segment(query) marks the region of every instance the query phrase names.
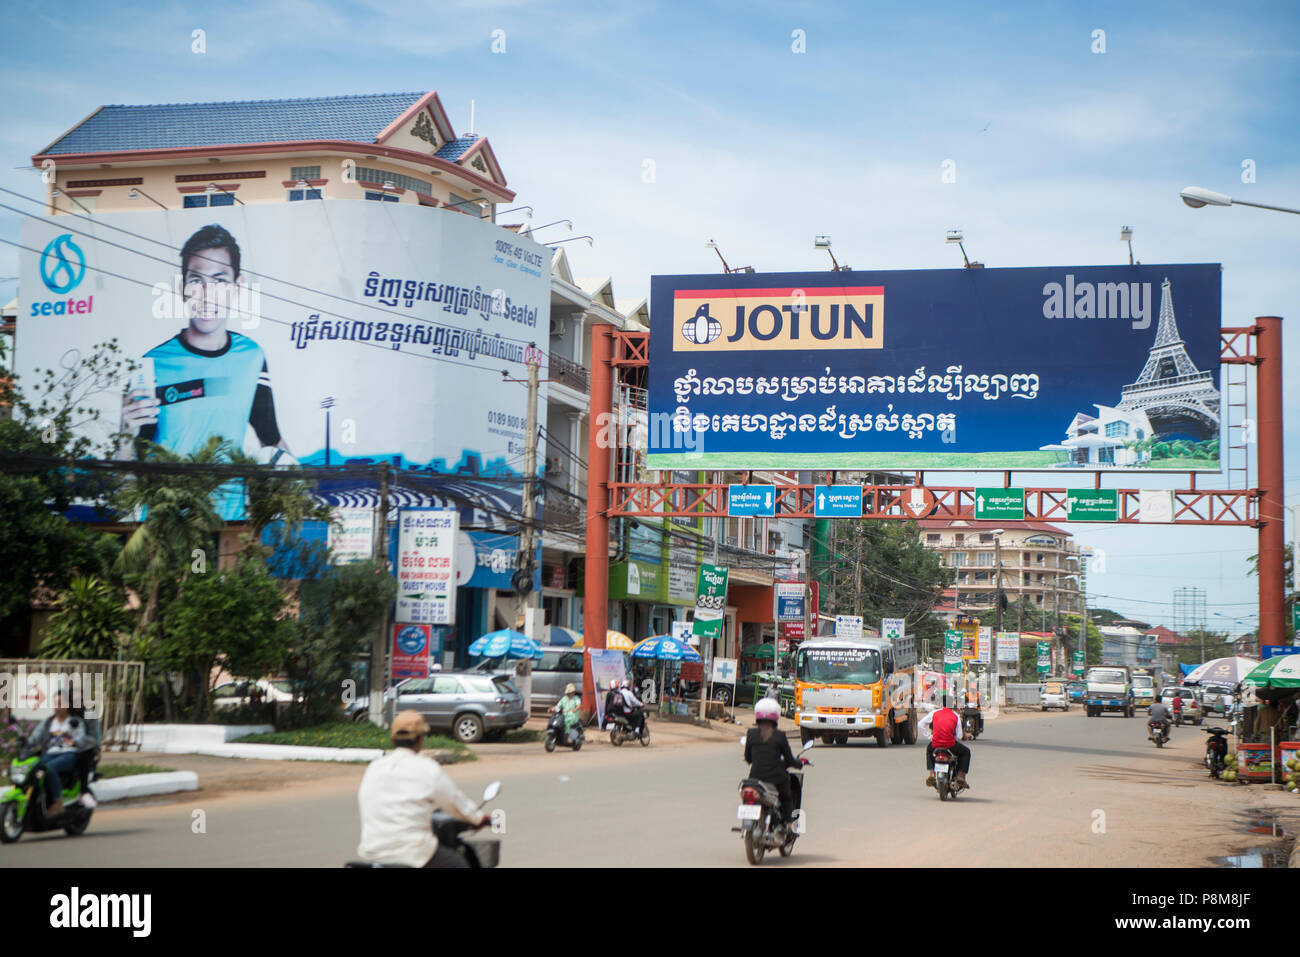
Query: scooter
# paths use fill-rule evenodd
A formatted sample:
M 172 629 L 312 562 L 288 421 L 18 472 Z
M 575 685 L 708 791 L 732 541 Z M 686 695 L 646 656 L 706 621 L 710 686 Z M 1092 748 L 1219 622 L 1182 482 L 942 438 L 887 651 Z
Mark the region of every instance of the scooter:
M 1163 748 L 1168 738 L 1168 733 L 1165 725 L 1162 721 L 1157 723 L 1148 725 L 1149 739 L 1153 741 L 1158 748 Z
M 962 724 L 964 737 L 973 740 L 977 739 L 981 730 L 981 726 L 982 720 L 977 711 L 976 713 L 964 713 L 962 717 Z
M 434 811 L 431 824 L 440 848 L 446 848 L 460 854 L 471 868 L 493 868 L 498 866 L 500 855 L 500 840 L 494 837 L 465 840 L 461 835 L 469 831 L 478 830 L 477 826 L 441 811 Z M 407 868 L 402 864 L 384 864 L 353 860 L 345 863 L 344 868 Z M 501 789 L 501 781 L 493 781 L 485 789 L 479 808 L 496 798 Z
M 958 766 L 955 758 L 947 749 L 935 747 L 933 754 L 935 787 L 939 794 L 941 801 L 955 799 L 957 795 L 965 787 L 957 781 Z
M 1210 736 L 1207 740 L 1204 761 L 1211 778 L 1218 779 L 1226 768 L 1226 763 L 1225 759 L 1228 753 L 1228 745 L 1225 736 L 1230 733 L 1228 729 L 1213 727 L 1208 727 L 1201 729 Z
M 555 711 L 548 722 L 544 744 L 545 750 L 549 753 L 554 751 L 558 743 L 562 742 L 571 747 L 575 752 L 581 749 L 585 739 L 582 725 L 578 725 L 565 737 L 565 720 L 563 714 Z
M 643 715 L 641 716 L 640 727 L 639 731 L 635 729 L 628 717 L 622 714 L 607 715 L 605 727 L 609 730 L 611 743 L 616 747 L 621 746 L 625 741 L 637 739 L 643 747 L 648 746 L 650 739 L 650 731 Z
M 12 786 L 0 796 L 0 843 L 13 843 L 19 840 L 25 831 L 42 832 L 61 828 L 70 836 L 79 836 L 87 829 L 93 810 L 81 803 L 83 791 L 79 773 L 60 791 L 64 809 L 60 814 L 46 815 L 45 783 L 46 769 L 40 765 L 41 751 L 29 746 L 25 736 L 19 740 L 19 753 L 10 763 L 9 778 Z M 89 781 L 99 776 L 93 771 L 99 760 L 99 748 L 90 753 Z
M 793 820 L 788 827 L 779 827 L 780 813 L 780 797 L 776 787 L 760 779 L 747 778 L 741 781 L 739 788 L 741 799 L 737 814 L 741 824 L 731 830 L 742 834 L 747 861 L 753 865 L 760 864 L 767 850 L 777 850 L 783 858 L 792 854 L 795 841 L 805 830 L 802 812 L 803 770 L 789 770 L 794 805 Z M 801 759 L 804 753 L 815 746 L 815 741 L 809 741 L 798 754 Z M 803 767 L 812 767 L 811 762 L 803 759 Z

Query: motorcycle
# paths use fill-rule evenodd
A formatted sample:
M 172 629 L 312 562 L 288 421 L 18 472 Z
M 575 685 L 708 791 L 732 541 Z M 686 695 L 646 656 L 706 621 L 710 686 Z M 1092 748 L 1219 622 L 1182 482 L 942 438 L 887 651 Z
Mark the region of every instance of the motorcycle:
M 637 739 L 643 747 L 649 746 L 650 732 L 643 715 L 641 716 L 640 731 L 636 730 L 628 717 L 622 714 L 607 715 L 606 727 L 609 731 L 611 743 L 617 747 L 622 745 L 625 741 Z
M 759 779 L 747 778 L 741 781 L 739 788 L 741 799 L 737 814 L 741 824 L 731 830 L 742 834 L 747 861 L 753 865 L 760 864 L 767 850 L 777 850 L 783 858 L 792 854 L 795 841 L 804 830 L 802 811 L 803 773 L 801 769 L 789 771 L 794 805 L 793 821 L 785 829 L 778 826 L 780 815 L 780 797 L 776 787 Z M 815 741 L 809 741 L 797 755 L 802 759 L 803 753 L 814 747 Z M 804 758 L 803 767 L 812 767 L 811 763 Z
M 1229 733 L 1228 729 L 1211 727 L 1201 729 L 1210 736 L 1207 740 L 1204 761 L 1211 778 L 1218 779 L 1226 768 L 1226 763 L 1225 759 L 1228 753 L 1228 745 L 1225 737 Z
M 549 753 L 554 751 L 558 743 L 562 742 L 576 751 L 580 750 L 585 739 L 584 733 L 581 725 L 577 725 L 566 738 L 565 731 L 565 722 L 563 714 L 559 712 L 555 712 L 548 722 L 544 744 L 545 750 Z
M 1181 708 L 1178 708 L 1173 711 L 1175 726 L 1181 726 L 1183 718 L 1183 712 Z
M 500 841 L 496 838 L 476 838 L 467 841 L 461 837 L 466 832 L 479 829 L 475 825 L 441 811 L 435 811 L 432 816 L 431 825 L 440 848 L 446 848 L 461 855 L 470 868 L 493 868 L 498 866 L 500 855 Z M 407 868 L 404 864 L 386 864 L 352 860 L 345 863 L 344 868 Z M 501 781 L 493 781 L 485 789 L 479 809 L 497 797 L 501 789 Z
M 965 787 L 957 781 L 958 766 L 955 757 L 947 750 L 943 748 L 935 748 L 933 754 L 935 787 L 939 794 L 941 801 L 955 799 L 957 795 Z
M 45 783 L 46 769 L 40 765 L 41 751 L 29 746 L 26 736 L 19 739 L 19 753 L 10 763 L 9 778 L 12 786 L 0 796 L 0 843 L 13 843 L 19 840 L 25 831 L 42 832 L 61 828 L 70 836 L 78 836 L 85 832 L 94 811 L 80 802 L 83 792 L 80 774 L 75 775 L 61 791 L 64 809 L 60 814 L 46 815 Z M 100 752 L 97 748 L 89 754 L 88 782 L 98 777 L 94 770 L 98 763 Z
M 963 736 L 969 739 L 973 740 L 977 739 L 981 730 L 981 718 L 977 712 L 975 713 L 964 713 L 962 718 Z
M 1157 723 L 1148 725 L 1149 739 L 1153 741 L 1158 748 L 1163 748 L 1168 738 L 1168 732 L 1166 726 L 1162 721 Z

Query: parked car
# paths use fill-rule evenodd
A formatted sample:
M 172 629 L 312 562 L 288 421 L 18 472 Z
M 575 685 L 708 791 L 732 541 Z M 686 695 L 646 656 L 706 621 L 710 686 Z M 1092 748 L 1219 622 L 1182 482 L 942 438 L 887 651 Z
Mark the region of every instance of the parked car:
M 1083 700 L 1086 684 L 1082 681 L 1071 681 L 1067 683 L 1067 696 L 1071 702 L 1080 702 Z
M 1160 701 L 1172 710 L 1173 699 L 1177 696 L 1183 698 L 1183 704 L 1182 708 L 1184 720 L 1199 725 L 1203 723 L 1205 713 L 1200 695 L 1196 689 L 1188 686 L 1167 686 L 1161 690 Z
M 432 730 L 449 732 L 463 743 L 475 743 L 486 738 L 492 740 L 499 739 L 508 731 L 521 727 L 528 717 L 522 694 L 510 676 L 477 672 L 437 673 L 427 678 L 410 678 L 394 687 L 395 711 L 415 710 L 421 713 Z
M 1069 699 L 1066 684 L 1061 681 L 1054 681 L 1050 680 L 1043 683 L 1040 687 L 1040 701 L 1042 710 L 1046 711 L 1050 708 L 1058 708 L 1064 711 L 1069 711 Z
M 276 704 L 292 702 L 294 698 L 290 679 L 268 679 L 233 681 L 223 683 L 212 689 L 212 699 L 215 708 L 224 710 L 247 706 L 253 703 L 253 689 L 257 687 L 262 704 Z
M 1200 696 L 1203 713 L 1208 715 L 1210 714 L 1227 715 L 1233 703 L 1233 689 L 1228 685 L 1200 685 Z
M 712 699 L 730 704 L 734 692 L 736 704 L 751 705 L 766 694 L 775 693 L 779 697 L 792 697 L 794 693 L 794 684 L 793 679 L 783 677 L 774 672 L 755 672 L 740 678 L 734 686 L 723 684 L 713 684 Z

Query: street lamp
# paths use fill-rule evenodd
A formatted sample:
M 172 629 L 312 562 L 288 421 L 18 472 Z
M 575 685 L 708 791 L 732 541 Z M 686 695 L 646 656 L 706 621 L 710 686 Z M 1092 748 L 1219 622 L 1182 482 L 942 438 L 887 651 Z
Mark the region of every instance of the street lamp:
M 211 195 L 220 192 L 231 197 L 237 203 L 241 205 L 246 205 L 235 194 L 216 184 L 210 182 L 205 189 L 206 194 Z
M 325 411 L 325 466 L 330 467 L 330 409 L 335 405 L 335 399 L 331 396 L 327 396 L 320 401 L 320 408 Z
M 997 626 L 990 650 L 990 663 L 989 668 L 991 679 L 990 683 L 994 706 L 998 706 L 998 674 L 999 666 L 997 650 L 998 636 L 1004 629 L 1004 607 L 1006 603 L 1003 588 L 1001 553 L 1001 536 L 1007 531 L 1001 527 L 992 531 L 995 547 L 996 591 L 995 600 L 997 612 L 996 617 Z
M 847 265 L 840 265 L 836 260 L 831 249 L 831 241 L 829 236 L 820 235 L 814 237 L 814 248 L 821 248 L 826 250 L 832 261 L 833 265 L 832 271 L 847 271 L 851 268 Z
M 1128 244 L 1129 256 L 1129 266 L 1136 265 L 1133 253 L 1132 244 L 1132 240 L 1133 230 L 1128 226 L 1122 226 L 1120 238 Z
M 53 188 L 51 192 L 52 197 L 56 197 L 63 196 L 70 200 L 78 206 L 88 214 L 93 212 L 73 196 L 58 188 Z
M 1252 202 L 1232 198 L 1225 194 L 1220 193 L 1201 187 L 1191 186 L 1183 189 L 1179 194 L 1186 205 L 1192 208 L 1200 208 L 1208 205 L 1219 206 L 1240 205 L 1295 214 L 1300 214 L 1300 210 L 1287 207 Z
M 150 200 L 164 209 L 169 208 L 138 187 L 132 187 L 128 194 L 129 199 L 135 200 L 142 196 Z
M 949 244 L 957 244 L 962 253 L 965 264 L 965 268 L 984 268 L 984 264 L 977 261 L 973 261 L 969 260 L 965 252 L 963 243 L 964 237 L 963 231 L 958 229 L 951 229 L 947 231 L 945 242 Z
M 711 239 L 706 242 L 705 247 L 714 249 L 722 262 L 725 274 L 744 273 L 752 273 L 756 270 L 751 266 L 730 268 L 714 240 Z

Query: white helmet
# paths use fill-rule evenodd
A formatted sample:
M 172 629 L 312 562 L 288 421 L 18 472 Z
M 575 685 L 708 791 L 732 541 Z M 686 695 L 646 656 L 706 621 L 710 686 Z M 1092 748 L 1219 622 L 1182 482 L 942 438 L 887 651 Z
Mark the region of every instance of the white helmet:
M 781 712 L 780 706 L 777 700 L 769 697 L 759 700 L 754 707 L 755 721 L 768 720 L 777 723 Z

